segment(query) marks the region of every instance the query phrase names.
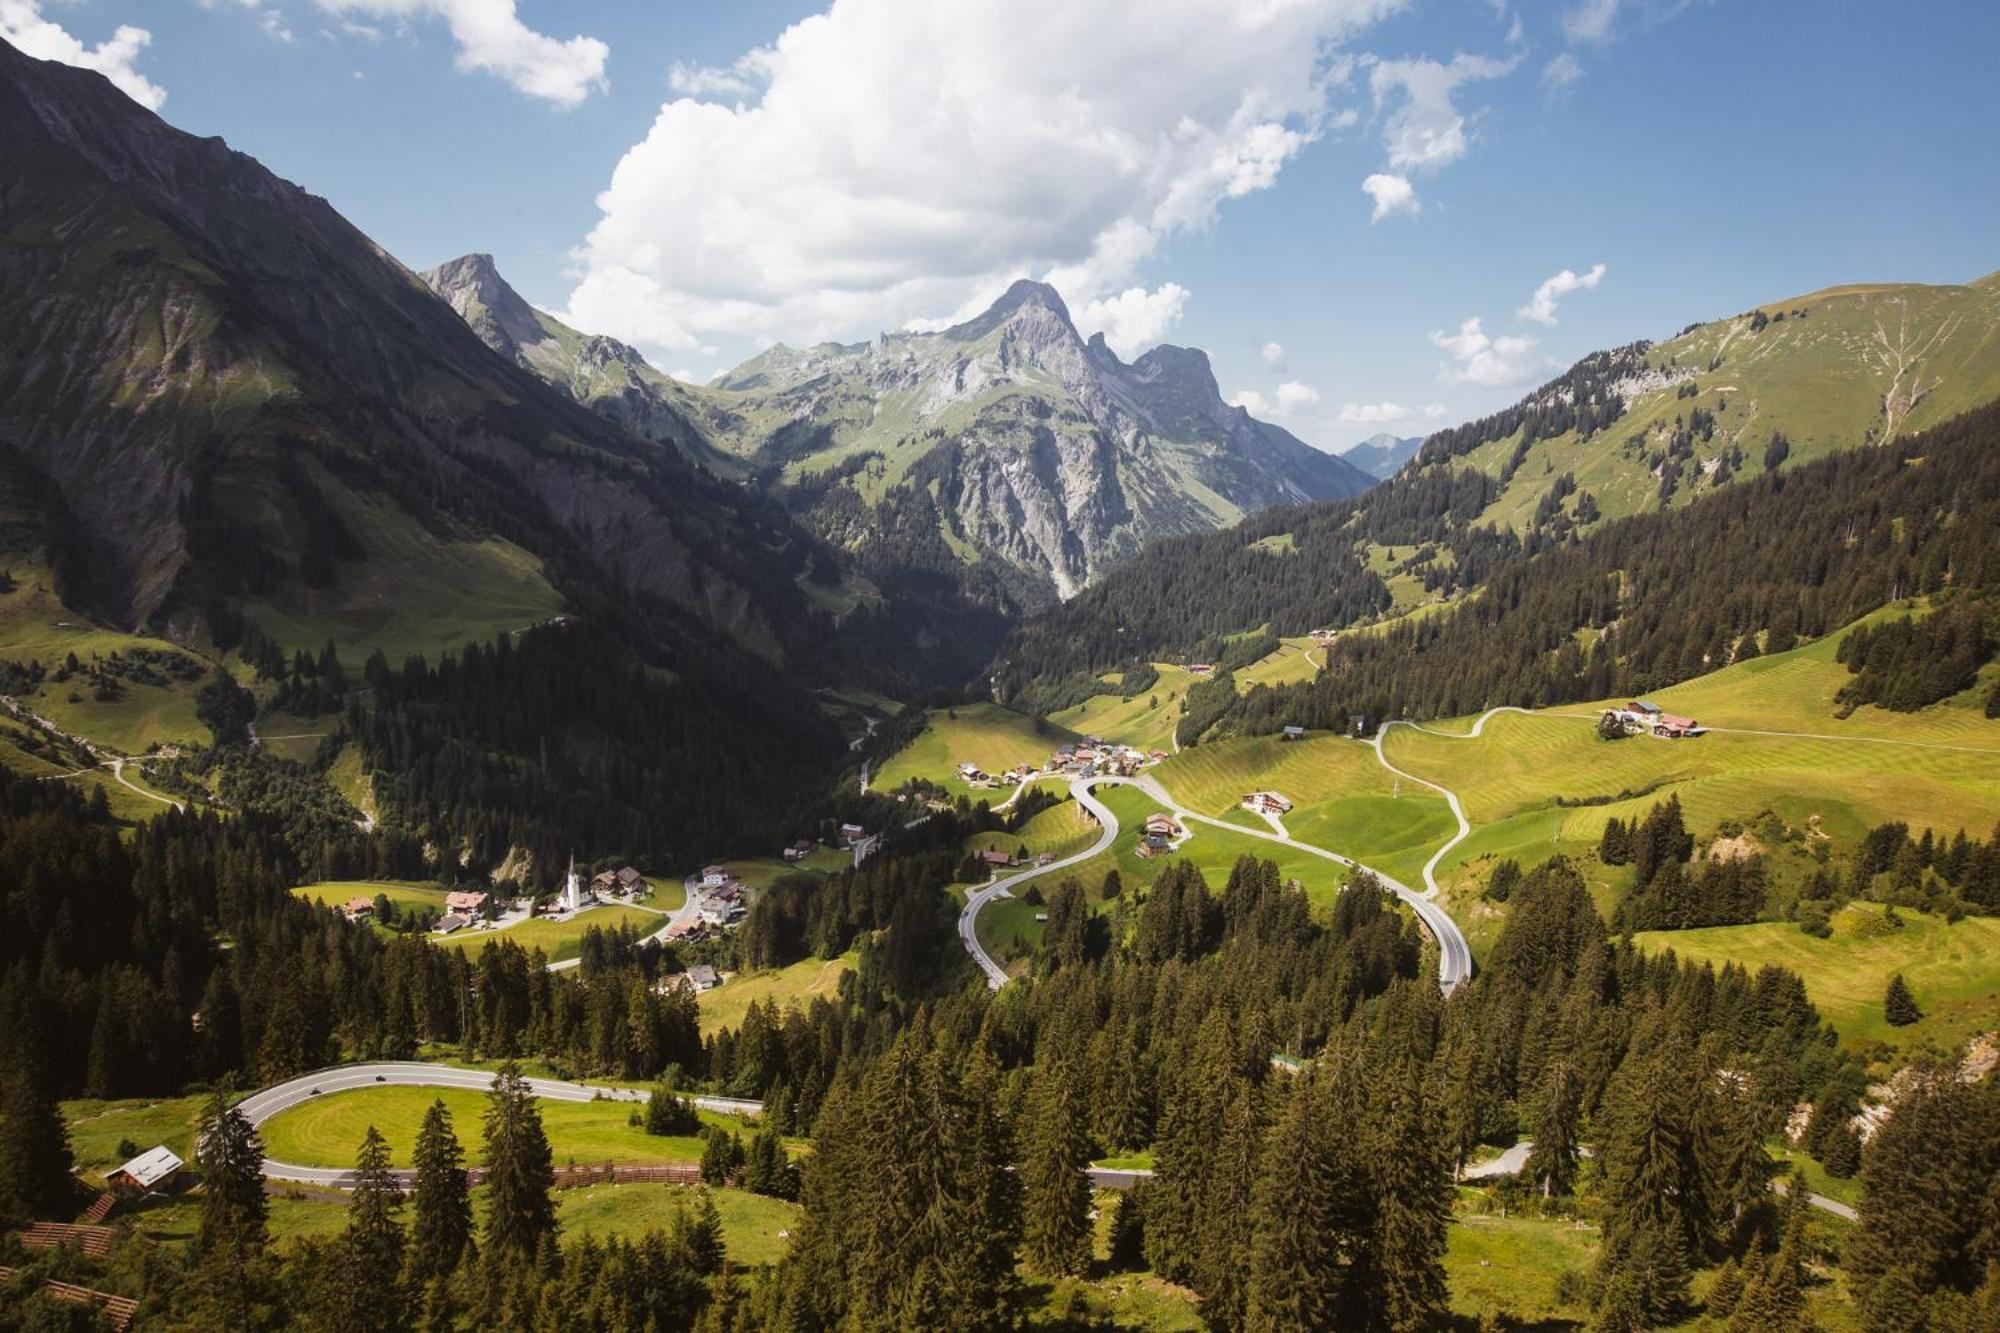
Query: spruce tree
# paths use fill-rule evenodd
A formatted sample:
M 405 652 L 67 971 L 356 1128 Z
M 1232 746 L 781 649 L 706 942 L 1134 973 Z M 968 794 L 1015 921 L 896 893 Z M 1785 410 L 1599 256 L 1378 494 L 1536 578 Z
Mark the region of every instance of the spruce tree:
M 386 1298 L 393 1295 L 404 1252 L 406 1238 L 400 1217 L 405 1195 L 391 1174 L 389 1146 L 373 1125 L 369 1125 L 357 1156 L 354 1187 L 350 1196 L 345 1241 L 354 1256 L 363 1281 L 374 1284 L 374 1292 Z
M 195 1268 L 184 1296 L 194 1325 L 243 1329 L 261 1328 L 274 1322 L 266 1254 L 268 1204 L 263 1188 L 261 1139 L 242 1113 L 230 1106 L 222 1089 L 215 1090 L 196 1132 L 196 1160 L 202 1175 L 201 1215 L 194 1247 Z
M 197 1135 L 196 1157 L 202 1178 L 201 1214 L 195 1249 L 203 1256 L 216 1254 L 243 1259 L 262 1252 L 267 1240 L 268 1203 L 263 1186 L 262 1165 L 264 1154 L 261 1138 L 240 1111 L 230 1106 L 222 1090 L 218 1089 L 207 1104 Z
M 1581 1088 L 1573 1060 L 1565 1054 L 1548 1062 L 1535 1101 L 1532 1129 L 1533 1143 L 1525 1166 L 1528 1182 L 1545 1197 L 1563 1197 L 1573 1193 L 1580 1156 Z
M 1355 1256 L 1367 1248 L 1371 1230 L 1370 1201 L 1363 1164 L 1356 1161 L 1328 1085 L 1335 1076 L 1322 1064 L 1307 1072 L 1287 1102 L 1268 1135 L 1253 1221 L 1255 1239 L 1251 1254 L 1245 1329 L 1252 1333 L 1286 1333 L 1290 1330 L 1329 1330 L 1341 1326 L 1345 1285 L 1351 1281 Z
M 1382 1315 L 1388 1327 L 1402 1331 L 1435 1327 L 1444 1315 L 1447 1297 L 1443 1264 L 1453 1187 L 1434 1109 L 1425 1091 L 1423 1067 L 1413 1059 L 1397 1059 L 1380 1073 L 1370 1150 L 1377 1213 L 1372 1247 Z
M 1924 1017 L 1901 972 L 1890 977 L 1885 994 L 1885 1019 L 1891 1026 L 1900 1027 L 1912 1025 Z
M 709 1277 L 721 1272 L 726 1254 L 721 1217 L 712 1194 L 704 1189 L 699 1191 L 696 1207 L 687 1229 L 684 1250 L 690 1269 L 700 1276 Z
M 442 1099 L 437 1099 L 426 1112 L 415 1147 L 414 1214 L 409 1261 L 412 1281 L 424 1283 L 453 1273 L 472 1246 L 472 1215 L 462 1149 L 453 1132 L 451 1116 Z
M 1090 1145 L 1079 1079 L 1069 1060 L 1055 1060 L 1039 1071 L 1033 1095 L 1034 1106 L 1022 1174 L 1023 1190 L 1023 1233 L 1026 1260 L 1032 1269 L 1051 1277 L 1078 1275 L 1087 1270 L 1091 1252 L 1090 1193 L 1085 1171 L 1090 1161 Z
M 533 1259 L 545 1239 L 553 1237 L 557 1224 L 551 1195 L 552 1155 L 531 1090 L 513 1061 L 503 1064 L 492 1085 L 485 1121 L 486 1160 L 489 1207 L 485 1230 L 486 1249 L 493 1258 L 524 1263 Z
M 0 1082 L 0 1212 L 26 1219 L 63 1217 L 68 1213 L 65 1205 L 76 1188 L 71 1175 L 73 1160 L 64 1119 L 32 1056 L 24 1050 L 13 1061 Z

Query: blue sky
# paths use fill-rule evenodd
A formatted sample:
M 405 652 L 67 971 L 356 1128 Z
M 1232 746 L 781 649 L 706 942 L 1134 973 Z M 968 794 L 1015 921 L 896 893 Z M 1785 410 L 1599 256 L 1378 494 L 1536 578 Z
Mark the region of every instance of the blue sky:
M 637 342 L 661 368 L 705 378 L 774 339 L 848 338 L 967 313 L 1020 274 L 1055 279 L 1086 329 L 1103 328 L 1128 355 L 1161 339 L 1207 348 L 1224 391 L 1326 448 L 1382 430 L 1415 435 L 1499 406 L 1576 354 L 1842 281 L 1964 281 L 2000 267 L 2000 107 L 1990 93 L 2000 6 L 1968 2 L 1897 6 L 1785 0 L 1584 0 L 1533 6 L 1500 0 L 1157 0 L 1149 5 L 906 0 L 691 5 L 582 0 L 0 0 L 0 31 L 37 53 L 103 66 L 180 128 L 219 136 L 322 196 L 413 268 L 486 249 L 528 298 L 586 328 Z M 1577 280 L 1535 319 L 1523 313 L 1539 285 L 1567 269 Z

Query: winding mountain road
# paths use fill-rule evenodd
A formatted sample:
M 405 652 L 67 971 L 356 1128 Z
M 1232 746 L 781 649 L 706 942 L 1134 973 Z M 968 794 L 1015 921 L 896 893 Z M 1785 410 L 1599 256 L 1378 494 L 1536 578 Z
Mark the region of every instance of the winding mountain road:
M 430 1087 L 484 1092 L 493 1085 L 493 1072 L 417 1062 L 380 1062 L 323 1069 L 253 1093 L 236 1106 L 255 1127 L 276 1115 L 321 1096 L 381 1085 Z M 525 1080 L 537 1099 L 571 1102 L 609 1101 L 642 1102 L 651 1094 L 645 1090 L 566 1082 L 542 1077 Z M 267 1178 L 335 1188 L 352 1187 L 352 1168 L 315 1168 L 266 1159 L 262 1171 Z M 759 1114 L 763 1108 L 760 1101 L 695 1095 L 692 1099 L 699 1108 L 725 1114 Z M 407 1181 L 414 1173 L 401 1170 L 393 1174 Z
M 1439 731 L 1409 722 L 1397 720 L 1384 723 L 1376 732 L 1372 744 L 1378 763 L 1397 776 L 1434 791 L 1443 796 L 1457 824 L 1457 832 L 1435 852 L 1422 869 L 1426 895 L 1433 898 L 1440 892 L 1434 873 L 1444 856 L 1469 835 L 1472 830 L 1456 794 L 1448 788 L 1400 768 L 1387 759 L 1383 749 L 1384 739 L 1391 729 L 1399 726 L 1446 739 L 1475 739 L 1481 736 L 1486 722 L 1498 713 L 1526 713 L 1530 711 L 1512 706 L 1502 706 L 1487 710 L 1477 718 L 1466 734 Z
M 1388 875 L 1342 855 L 1276 831 L 1265 832 L 1193 812 L 1180 805 L 1152 775 L 1143 775 L 1135 778 L 1104 776 L 1075 779 L 1070 786 L 1073 797 L 1100 823 L 1101 835 L 1090 848 L 1061 860 L 1012 875 L 969 893 L 959 919 L 959 932 L 965 948 L 986 977 L 990 989 L 998 990 L 1009 978 L 1004 968 L 983 948 L 976 933 L 979 912 L 995 898 L 1011 895 L 1014 887 L 1089 860 L 1111 847 L 1120 830 L 1116 816 L 1092 794 L 1092 788 L 1103 785 L 1134 785 L 1174 814 L 1184 826 L 1197 822 L 1240 835 L 1272 842 L 1372 874 L 1413 909 L 1439 946 L 1439 986 L 1448 995 L 1470 977 L 1472 966 L 1468 943 L 1450 916 L 1431 899 Z

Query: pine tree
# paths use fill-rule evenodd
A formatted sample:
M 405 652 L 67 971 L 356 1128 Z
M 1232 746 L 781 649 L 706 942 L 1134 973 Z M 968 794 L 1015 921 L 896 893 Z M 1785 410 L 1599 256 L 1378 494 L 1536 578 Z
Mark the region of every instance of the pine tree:
M 1603 1146 L 1605 1170 L 1603 1192 L 1607 1207 L 1599 1268 L 1607 1303 L 1615 1292 L 1621 1301 L 1633 1293 L 1647 1319 L 1671 1320 L 1686 1302 L 1688 1279 L 1706 1213 L 1687 1110 L 1690 1093 L 1687 1051 L 1677 1044 L 1655 1044 L 1650 1054 L 1626 1063 L 1611 1094 Z M 1640 1045 L 1647 1033 L 1635 1034 L 1635 1045 Z
M 1885 1019 L 1892 1026 L 1900 1027 L 1912 1025 L 1924 1017 L 1901 972 L 1890 977 L 1885 994 Z
M 437 1099 L 426 1112 L 415 1147 L 414 1216 L 410 1250 L 410 1271 L 413 1282 L 424 1283 L 453 1273 L 472 1246 L 472 1215 L 462 1149 L 453 1132 L 451 1117 L 442 1099 Z
M 1025 1258 L 1031 1268 L 1052 1277 L 1082 1274 L 1089 1265 L 1091 1243 L 1089 1184 L 1084 1172 L 1090 1161 L 1090 1146 L 1079 1080 L 1069 1060 L 1054 1060 L 1040 1068 L 1034 1090 L 1034 1105 L 1026 1156 L 1022 1167 Z
M 544 1240 L 553 1237 L 557 1224 L 550 1192 L 552 1177 L 552 1155 L 532 1093 L 516 1064 L 510 1061 L 502 1066 L 492 1085 L 485 1121 L 485 1139 L 489 1209 L 485 1229 L 486 1250 L 496 1260 L 532 1261 Z
M 403 1192 L 391 1174 L 389 1145 L 372 1124 L 367 1129 L 357 1157 L 346 1228 L 345 1239 L 370 1268 L 393 1273 L 400 1266 L 405 1238 L 399 1214 L 404 1202 Z
M 29 1219 L 66 1216 L 65 1205 L 76 1188 L 70 1174 L 73 1160 L 65 1123 L 54 1098 L 49 1094 L 32 1055 L 24 1051 L 15 1057 L 0 1083 L 0 1212 Z

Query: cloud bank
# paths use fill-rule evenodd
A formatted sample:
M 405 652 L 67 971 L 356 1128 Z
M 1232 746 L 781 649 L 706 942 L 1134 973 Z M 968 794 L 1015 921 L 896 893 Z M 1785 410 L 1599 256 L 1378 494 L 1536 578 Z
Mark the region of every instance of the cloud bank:
M 1351 69 L 1337 47 L 1393 7 L 1397 0 L 1159 0 L 1137 21 L 1129 7 L 1104 0 L 1059 6 L 1028 23 L 1008 0 L 836 0 L 829 10 L 792 25 L 771 44 L 718 69 L 679 68 L 649 134 L 625 154 L 598 200 L 601 217 L 575 255 L 579 274 L 564 317 L 664 353 L 712 336 L 819 338 L 862 335 L 949 313 L 971 314 L 1022 275 L 1053 281 L 1079 314 L 1129 350 L 1172 324 L 1188 293 L 1135 285 L 1142 265 L 1170 235 L 1207 227 L 1223 203 L 1270 187 L 1288 162 L 1341 118 L 1331 103 Z

